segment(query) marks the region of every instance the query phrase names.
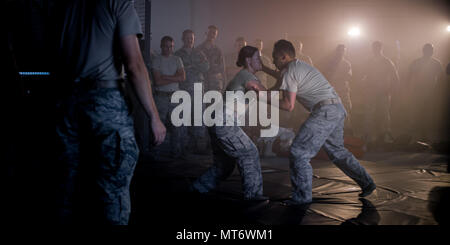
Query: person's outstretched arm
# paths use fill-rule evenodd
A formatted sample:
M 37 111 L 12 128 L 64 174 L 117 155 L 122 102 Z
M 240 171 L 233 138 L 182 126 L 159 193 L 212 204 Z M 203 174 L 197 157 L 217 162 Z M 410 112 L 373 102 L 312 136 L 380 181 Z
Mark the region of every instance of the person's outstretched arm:
M 274 70 L 267 66 L 263 64 L 262 65 L 262 71 L 270 75 L 275 78 L 275 79 L 280 80 L 281 76 L 281 72 L 276 70 Z
M 166 129 L 164 125 L 161 121 L 153 98 L 151 85 L 147 69 L 143 60 L 136 35 L 128 35 L 120 38 L 120 44 L 124 61 L 125 68 L 130 79 L 130 81 L 135 92 L 146 113 L 151 119 L 151 123 L 152 131 L 155 137 L 154 142 L 156 145 L 163 143 L 166 133 Z
M 267 89 L 271 91 L 278 90 L 282 83 L 282 76 L 280 71 L 274 70 L 267 66 L 265 66 L 261 61 L 262 67 L 262 71 L 268 74 L 276 79 L 276 83 L 271 87 Z

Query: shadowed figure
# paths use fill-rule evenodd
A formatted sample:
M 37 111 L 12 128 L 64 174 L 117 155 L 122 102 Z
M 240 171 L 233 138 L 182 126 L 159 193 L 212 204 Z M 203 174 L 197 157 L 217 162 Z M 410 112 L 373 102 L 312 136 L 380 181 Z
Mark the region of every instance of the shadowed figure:
M 430 191 L 428 201 L 429 201 L 428 208 L 431 212 L 432 213 L 434 218 L 438 223 L 440 225 L 444 225 L 448 226 L 450 223 L 450 213 L 448 209 L 450 201 L 450 187 L 435 187 Z

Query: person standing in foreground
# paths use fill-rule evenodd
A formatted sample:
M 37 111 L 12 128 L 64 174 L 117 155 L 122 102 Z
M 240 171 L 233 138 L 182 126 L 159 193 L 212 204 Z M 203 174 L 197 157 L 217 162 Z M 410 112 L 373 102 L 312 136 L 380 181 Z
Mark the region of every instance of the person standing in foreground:
M 151 124 L 155 144 L 160 144 L 164 139 L 166 130 L 160 119 L 152 96 L 150 80 L 140 50 L 137 37 L 142 35 L 139 20 L 131 1 L 125 0 L 101 0 L 97 1 L 73 0 L 62 3 L 62 27 L 60 40 L 57 76 L 61 86 L 60 97 L 57 103 L 57 146 L 61 147 L 57 159 L 62 167 L 63 175 L 61 195 L 60 223 L 94 223 L 124 225 L 128 224 L 131 209 L 129 188 L 139 153 L 134 134 L 133 122 L 123 95 L 121 69 L 124 64 L 130 82 L 147 115 L 151 118 Z
M 290 41 L 280 40 L 274 44 L 273 57 L 275 66 L 282 72 L 282 76 L 280 90 L 284 91 L 279 103 L 281 110 L 293 111 L 296 99 L 312 113 L 301 127 L 290 148 L 290 176 L 293 189 L 292 199 L 285 201 L 285 205 L 300 205 L 312 202 L 312 168 L 309 162 L 317 153 L 322 146 L 333 163 L 360 186 L 363 192 L 358 195 L 364 197 L 372 193 L 376 188 L 375 183 L 353 155 L 344 146 L 343 130 L 346 113 L 339 97 L 333 88 L 320 72 L 306 63 L 295 58 L 295 49 Z M 275 71 L 263 66 L 263 70 L 269 74 L 277 75 Z

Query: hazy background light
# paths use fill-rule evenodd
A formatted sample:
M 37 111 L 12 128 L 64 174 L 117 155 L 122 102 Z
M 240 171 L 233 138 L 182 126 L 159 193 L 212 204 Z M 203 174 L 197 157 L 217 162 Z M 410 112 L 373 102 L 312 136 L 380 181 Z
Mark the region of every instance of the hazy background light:
M 356 37 L 360 35 L 361 33 L 359 28 L 357 27 L 353 27 L 349 29 L 348 34 L 348 35 L 352 37 Z
M 449 31 L 450 33 L 450 25 L 448 25 L 446 29 L 448 33 Z

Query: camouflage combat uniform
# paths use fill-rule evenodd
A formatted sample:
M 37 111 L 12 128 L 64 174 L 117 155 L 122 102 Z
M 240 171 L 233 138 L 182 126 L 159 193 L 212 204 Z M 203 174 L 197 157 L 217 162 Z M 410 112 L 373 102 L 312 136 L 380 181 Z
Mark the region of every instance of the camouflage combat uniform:
M 255 76 L 261 81 L 262 85 L 268 89 L 272 87 L 275 83 L 276 82 L 274 78 L 271 76 L 262 71 L 257 71 L 259 72 L 256 72 Z M 261 60 L 264 65 L 267 66 L 272 69 L 276 69 L 275 68 L 270 58 L 263 54 L 261 54 Z
M 62 26 L 57 73 L 58 82 L 62 89 L 58 91 L 56 126 L 57 154 L 58 165 L 61 169 L 60 217 L 62 223 L 83 222 L 127 225 L 131 209 L 129 188 L 139 153 L 134 134 L 133 122 L 121 88 L 121 62 L 116 49 L 119 38 L 133 35 L 142 36 L 138 17 L 131 1 L 125 0 L 105 0 L 93 1 L 82 0 L 64 2 Z
M 382 139 L 381 136 L 391 131 L 391 118 L 390 114 L 391 108 L 391 97 L 393 93 L 393 87 L 395 82 L 398 82 L 398 75 L 397 70 L 393 62 L 386 57 L 382 56 L 380 57 L 374 57 L 370 59 L 367 65 L 365 93 L 364 100 L 365 98 L 365 120 L 364 120 L 366 140 L 369 142 Z
M 216 188 L 220 181 L 224 180 L 231 175 L 236 164 L 237 164 L 241 176 L 244 194 L 244 198 L 248 200 L 260 197 L 263 193 L 263 184 L 258 149 L 251 140 L 237 124 L 238 116 L 235 112 L 233 115 L 228 114 L 226 109 L 224 108 L 223 120 L 225 125 L 230 117 L 234 117 L 235 126 L 215 126 L 209 127 L 209 131 L 212 147 L 214 164 L 201 176 L 194 182 L 193 187 L 199 192 L 204 193 Z M 255 76 L 243 68 L 230 83 L 226 90 L 245 90 L 245 83 L 251 80 L 258 80 Z
M 339 97 L 327 80 L 316 69 L 301 61 L 296 60 L 291 62 L 286 70 L 283 74 L 283 82 L 280 89 L 296 93 L 297 98 L 301 104 L 311 112 L 311 114 L 301 127 L 291 146 L 289 159 L 291 172 L 290 176 L 293 189 L 292 196 L 292 201 L 298 204 L 303 204 L 312 202 L 312 168 L 309 162 L 318 152 L 322 146 L 334 164 L 357 183 L 363 190 L 374 184 L 371 178 L 353 155 L 344 146 L 343 130 L 346 112 L 341 102 Z
M 410 87 L 410 100 L 408 104 L 409 106 L 410 130 L 415 138 L 420 139 L 431 140 L 434 135 L 432 134 L 434 126 L 433 121 L 436 119 L 434 113 L 436 113 L 436 99 L 440 94 L 436 92 L 439 87 L 440 77 L 443 77 L 444 71 L 440 61 L 432 57 L 428 58 L 422 57 L 412 62 L 409 69 Z
M 85 186 L 97 196 L 91 204 L 94 207 L 100 207 L 94 215 L 102 215 L 106 217 L 98 217 L 99 221 L 112 224 L 128 224 L 129 215 L 131 210 L 129 188 L 139 153 L 138 147 L 135 140 L 133 122 L 121 91 L 116 88 L 98 88 L 88 90 L 76 89 L 69 98 L 61 103 L 57 111 L 60 119 L 57 123 L 57 143 L 63 147 L 64 154 L 60 155 L 59 160 L 66 164 L 64 173 L 65 177 L 63 207 L 63 216 L 77 215 L 77 207 L 73 207 L 74 203 L 81 203 L 77 199 L 84 198 L 89 195 L 87 190 L 80 190 L 77 186 Z
M 206 47 L 206 43 L 204 43 L 197 48 L 203 52 L 206 56 L 209 63 L 209 70 L 205 74 L 206 77 L 204 89 L 206 93 L 207 92 L 213 90 L 223 92 L 226 80 L 225 68 L 225 64 L 224 57 L 220 48 L 215 45 L 213 47 L 209 48 Z
M 190 51 L 182 48 L 175 52 L 175 55 L 181 58 L 183 62 L 184 67 L 186 74 L 186 81 L 179 84 L 179 88 L 188 92 L 192 99 L 192 110 L 191 108 L 192 116 L 192 120 L 194 117 L 194 105 L 193 101 L 194 95 L 194 83 L 200 83 L 204 84 L 205 79 L 203 73 L 206 73 L 209 69 L 209 64 L 207 59 L 205 55 L 199 50 L 195 48 Z M 190 146 L 197 150 L 206 148 L 199 146 L 202 142 L 206 144 L 206 139 L 207 135 L 205 126 L 189 126 L 191 127 L 183 127 L 182 134 L 182 138 L 185 139 L 185 145 Z M 193 119 L 191 124 L 193 125 Z
M 339 96 L 340 97 L 346 111 L 347 111 L 347 115 L 345 124 L 345 128 L 351 128 L 351 123 L 350 116 L 352 105 L 350 94 L 350 85 L 349 83 L 352 76 L 352 71 L 350 62 L 345 59 L 340 60 L 332 60 L 328 65 L 324 71 L 324 74 Z

